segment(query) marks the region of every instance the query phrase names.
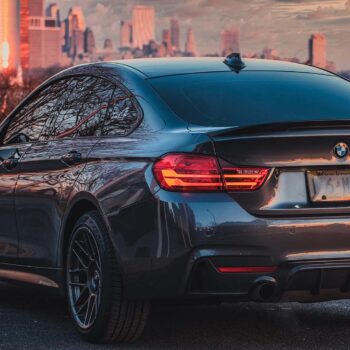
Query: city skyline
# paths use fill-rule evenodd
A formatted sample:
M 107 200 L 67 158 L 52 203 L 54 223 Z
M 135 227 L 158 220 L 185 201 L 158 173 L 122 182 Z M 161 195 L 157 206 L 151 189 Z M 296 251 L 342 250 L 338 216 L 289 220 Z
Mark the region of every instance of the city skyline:
M 277 50 L 281 57 L 297 57 L 302 61 L 306 61 L 308 57 L 307 39 L 314 33 L 321 32 L 326 35 L 328 44 L 328 56 L 330 60 L 334 61 L 339 69 L 350 69 L 350 49 L 347 44 L 350 33 L 350 0 L 323 0 L 319 1 L 307 0 L 248 0 L 244 2 L 237 0 L 148 0 L 55 0 L 61 8 L 61 13 L 64 17 L 71 5 L 83 5 L 87 23 L 91 27 L 95 34 L 97 45 L 101 48 L 106 38 L 111 38 L 116 45 L 119 41 L 119 30 L 120 20 L 127 20 L 131 18 L 132 9 L 134 5 L 139 4 L 155 6 L 156 14 L 156 40 L 161 41 L 162 31 L 173 17 L 177 17 L 181 24 L 181 44 L 183 49 L 185 42 L 188 28 L 191 27 L 195 35 L 198 52 L 203 55 L 209 53 L 219 53 L 220 47 L 218 37 L 222 31 L 233 26 L 240 26 L 241 51 L 246 54 L 251 54 L 262 51 L 266 46 Z M 52 1 L 46 1 L 47 5 Z

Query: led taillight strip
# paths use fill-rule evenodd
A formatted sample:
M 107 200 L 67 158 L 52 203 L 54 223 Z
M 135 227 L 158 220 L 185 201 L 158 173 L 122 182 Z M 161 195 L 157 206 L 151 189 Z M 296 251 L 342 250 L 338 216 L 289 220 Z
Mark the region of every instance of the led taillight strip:
M 277 266 L 243 266 L 239 267 L 217 267 L 217 270 L 222 273 L 272 273 L 276 271 L 277 270 Z

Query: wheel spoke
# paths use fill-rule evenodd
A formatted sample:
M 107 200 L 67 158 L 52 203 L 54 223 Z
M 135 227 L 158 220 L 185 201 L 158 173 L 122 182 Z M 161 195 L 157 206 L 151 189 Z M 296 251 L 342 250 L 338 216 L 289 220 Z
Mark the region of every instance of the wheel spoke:
M 69 282 L 69 284 L 73 286 L 86 287 L 86 283 L 76 282 Z
M 90 294 L 88 301 L 88 303 L 86 311 L 84 320 L 84 324 L 87 325 L 90 323 L 92 314 L 93 306 L 92 308 L 93 304 L 92 299 L 93 299 L 93 295 Z
M 87 267 L 87 266 L 83 261 L 77 251 L 73 248 L 72 247 L 72 251 L 78 259 L 82 267 L 86 269 Z
M 79 241 L 76 241 L 75 243 L 79 248 L 85 255 L 89 260 L 92 260 L 92 257 L 82 245 Z

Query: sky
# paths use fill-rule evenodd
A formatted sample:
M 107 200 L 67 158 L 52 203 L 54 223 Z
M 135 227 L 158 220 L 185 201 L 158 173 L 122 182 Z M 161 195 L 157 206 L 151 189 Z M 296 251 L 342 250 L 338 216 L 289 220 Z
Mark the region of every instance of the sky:
M 169 22 L 172 17 L 177 17 L 181 26 L 182 46 L 184 45 L 187 28 L 191 27 L 194 31 L 198 51 L 202 54 L 220 52 L 220 32 L 227 27 L 234 26 L 239 26 L 241 30 L 241 53 L 252 53 L 261 52 L 264 47 L 268 47 L 276 49 L 281 57 L 297 57 L 302 60 L 306 60 L 308 53 L 308 38 L 312 33 L 321 32 L 327 36 L 328 46 L 328 59 L 335 62 L 338 70 L 350 69 L 350 0 L 201 0 L 46 0 L 47 3 L 57 2 L 61 9 L 61 17 L 65 18 L 70 7 L 74 5 L 82 6 L 86 17 L 87 25 L 93 29 L 99 46 L 102 46 L 104 39 L 111 38 L 116 46 L 119 41 L 119 24 L 121 19 L 130 19 L 132 6 L 136 4 L 155 5 L 157 20 L 156 19 L 157 39 L 161 39 L 161 29 L 169 27 Z

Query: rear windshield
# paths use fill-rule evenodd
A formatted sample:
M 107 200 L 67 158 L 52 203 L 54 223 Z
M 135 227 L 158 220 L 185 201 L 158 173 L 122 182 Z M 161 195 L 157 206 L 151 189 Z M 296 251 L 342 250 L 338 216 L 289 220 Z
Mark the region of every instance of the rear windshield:
M 209 126 L 245 126 L 279 122 L 325 120 L 350 119 L 350 82 L 335 76 L 329 75 L 288 72 L 262 72 L 244 71 L 239 74 L 232 72 L 192 74 L 162 77 L 151 79 L 150 82 L 154 88 L 176 114 L 190 124 Z

